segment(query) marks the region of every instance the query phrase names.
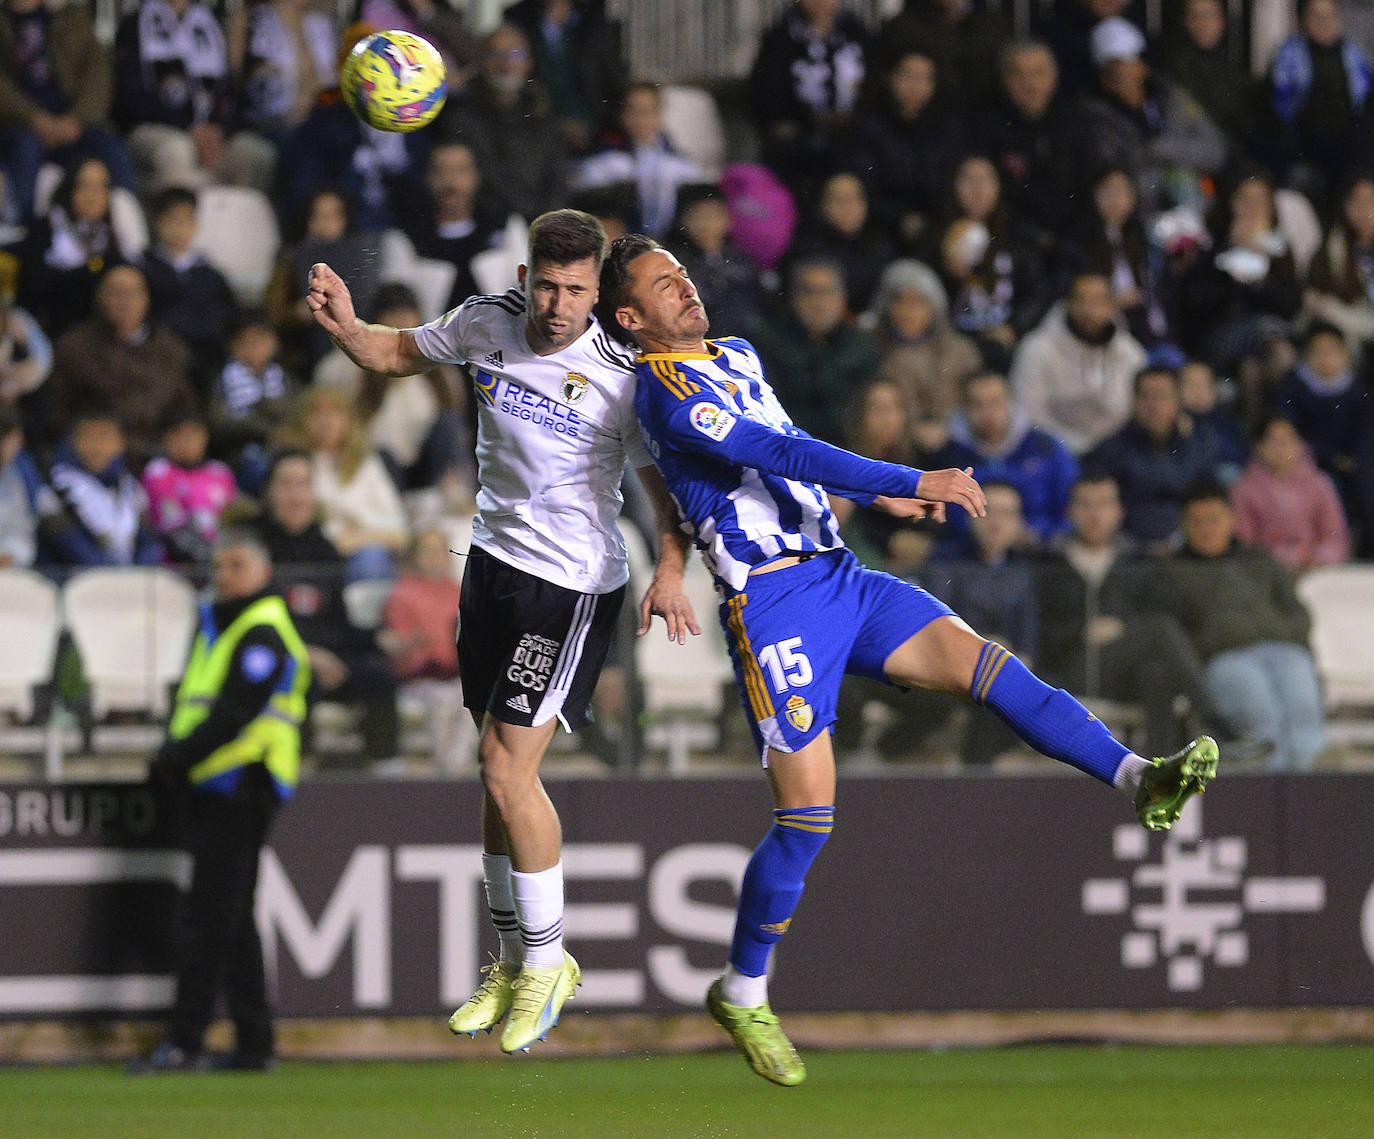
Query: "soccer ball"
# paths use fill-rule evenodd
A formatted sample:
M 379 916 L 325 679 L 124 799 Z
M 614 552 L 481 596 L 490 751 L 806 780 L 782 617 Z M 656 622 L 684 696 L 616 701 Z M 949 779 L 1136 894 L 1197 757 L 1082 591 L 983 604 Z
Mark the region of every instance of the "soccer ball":
M 442 108 L 446 95 L 445 68 L 439 53 L 427 40 L 408 32 L 391 30 L 369 34 L 354 46 L 344 62 L 341 77 L 341 90 L 347 105 L 361 121 L 378 129 L 394 132 L 410 132 L 431 122 Z

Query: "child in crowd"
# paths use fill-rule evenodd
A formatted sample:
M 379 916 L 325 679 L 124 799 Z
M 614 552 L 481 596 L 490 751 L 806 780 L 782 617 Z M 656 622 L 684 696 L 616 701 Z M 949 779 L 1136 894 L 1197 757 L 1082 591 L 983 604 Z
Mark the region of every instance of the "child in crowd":
M 1181 404 L 1195 431 L 1204 439 L 1209 452 L 1213 457 L 1213 465 L 1222 481 L 1228 484 L 1235 479 L 1247 460 L 1249 449 L 1239 422 L 1222 403 L 1219 381 L 1212 367 L 1204 361 L 1189 361 L 1179 368 Z
M 32 458 L 24 449 L 24 437 L 19 417 L 15 409 L 0 402 L 0 568 L 15 566 L 26 567 L 33 565 L 37 555 L 37 531 L 39 514 L 56 510 L 56 502 L 51 490 L 44 484 Z
M 210 427 L 216 453 L 234 463 L 242 488 L 250 492 L 257 490 L 266 471 L 268 441 L 288 419 L 292 384 L 278 357 L 279 341 L 275 329 L 263 316 L 253 314 L 241 322 L 229 340 L 229 358 L 219 376 L 212 394 Z
M 58 445 L 50 476 L 55 498 L 47 501 L 39 524 L 44 551 L 55 564 L 86 567 L 103 566 L 157 565 L 161 560 L 162 546 L 147 522 L 148 501 L 145 492 L 125 463 L 125 434 L 116 416 L 97 407 L 78 410 L 70 435 Z
M 161 454 L 150 461 L 143 473 L 142 483 L 149 500 L 151 521 L 164 541 L 168 562 L 208 565 L 223 509 L 237 495 L 233 473 L 223 463 L 205 458 L 210 436 L 204 418 L 199 413 L 187 408 L 168 417 L 161 438 Z
M 427 706 L 435 740 L 435 753 L 440 769 L 450 774 L 472 763 L 475 755 L 476 727 L 462 705 L 456 644 L 460 590 L 454 575 L 454 563 L 444 533 L 434 530 L 419 534 L 412 545 L 409 567 L 398 579 L 386 605 L 380 642 L 388 652 L 404 692 L 420 698 Z
M 11 405 L 40 386 L 51 372 L 53 356 L 51 343 L 33 317 L 24 310 L 14 305 L 0 292 L 0 404 Z
M 1317 469 L 1310 452 L 1291 421 L 1277 414 L 1267 418 L 1258 436 L 1253 459 L 1230 490 L 1237 536 L 1246 544 L 1263 548 L 1282 564 L 1298 572 L 1322 565 L 1340 564 L 1350 558 L 1351 544 L 1345 515 L 1332 479 Z

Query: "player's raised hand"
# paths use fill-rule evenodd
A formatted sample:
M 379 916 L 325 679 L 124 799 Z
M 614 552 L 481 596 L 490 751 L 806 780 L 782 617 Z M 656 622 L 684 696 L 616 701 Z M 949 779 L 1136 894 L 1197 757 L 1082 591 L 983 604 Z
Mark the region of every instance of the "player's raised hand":
M 986 516 L 986 499 L 981 487 L 972 475 L 972 468 L 959 469 L 950 468 L 923 472 L 917 486 L 917 498 L 935 502 L 941 502 L 962 506 L 971 516 L 980 517 Z
M 689 631 L 693 636 L 700 635 L 701 630 L 690 601 L 682 589 L 682 575 L 658 572 L 645 593 L 640 608 L 640 624 L 636 634 L 641 637 L 650 631 L 652 616 L 657 615 L 663 617 L 666 623 L 669 641 L 685 644 Z
M 353 328 L 356 318 L 350 291 L 347 286 L 334 270 L 324 263 L 317 263 L 311 267 L 306 303 L 319 325 L 333 338 L 340 338 Z

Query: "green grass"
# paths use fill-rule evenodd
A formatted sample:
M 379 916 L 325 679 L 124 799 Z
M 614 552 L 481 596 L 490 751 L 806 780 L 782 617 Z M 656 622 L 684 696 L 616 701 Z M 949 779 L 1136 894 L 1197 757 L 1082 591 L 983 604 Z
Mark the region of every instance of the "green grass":
M 1268 1136 L 1296 1139 L 1374 1135 L 1374 1046 L 1137 1047 L 1047 1046 L 946 1052 L 808 1053 L 809 1080 L 797 1089 L 774 1088 L 749 1073 L 736 1053 L 605 1059 L 502 1059 L 431 1063 L 286 1063 L 273 1075 L 237 1074 L 132 1078 L 116 1067 L 0 1068 L 0 1136 L 199 1137 L 290 1137 L 547 1136 L 559 1139 L 679 1136 L 930 1137 L 985 1137 L 1229 1139 Z

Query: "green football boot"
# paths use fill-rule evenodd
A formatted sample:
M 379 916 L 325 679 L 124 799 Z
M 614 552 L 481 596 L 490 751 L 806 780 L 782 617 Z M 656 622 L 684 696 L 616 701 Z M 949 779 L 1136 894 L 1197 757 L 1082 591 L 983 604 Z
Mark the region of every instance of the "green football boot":
M 494 960 L 479 971 L 486 976 L 472 997 L 453 1013 L 447 1025 L 452 1033 L 473 1036 L 479 1031 L 490 1032 L 505 1016 L 514 999 L 514 983 L 520 972 L 518 965 L 498 960 Z
M 564 1005 L 573 996 L 575 988 L 581 983 L 581 971 L 573 957 L 565 951 L 563 965 L 551 968 L 524 967 L 515 978 L 509 1017 L 502 1034 L 500 1045 L 503 1052 L 510 1053 L 529 1049 L 532 1044 L 543 1039 L 558 1022 Z
M 1219 755 L 1218 747 L 1214 739 L 1205 735 L 1197 738 L 1179 752 L 1169 757 L 1157 758 L 1144 770 L 1134 803 L 1139 820 L 1144 827 L 1153 831 L 1169 830 L 1177 820 L 1186 801 L 1195 794 L 1202 794 L 1216 774 Z
M 706 999 L 706 1008 L 714 1020 L 726 1030 L 752 1069 L 763 1078 L 783 1086 L 794 1086 L 804 1081 L 806 1074 L 805 1065 L 780 1027 L 778 1019 L 767 1003 L 753 1008 L 742 1008 L 725 1003 L 721 995 L 721 983 L 718 979 L 709 988 Z

